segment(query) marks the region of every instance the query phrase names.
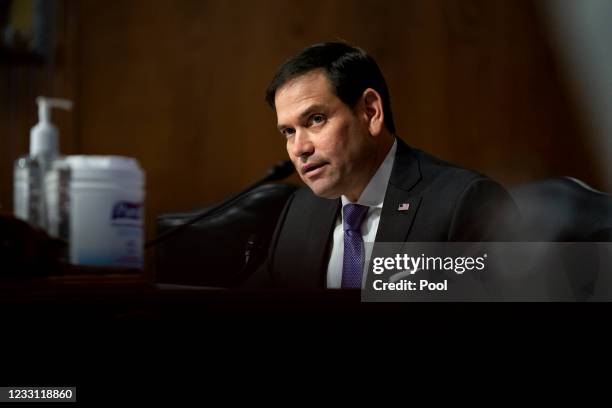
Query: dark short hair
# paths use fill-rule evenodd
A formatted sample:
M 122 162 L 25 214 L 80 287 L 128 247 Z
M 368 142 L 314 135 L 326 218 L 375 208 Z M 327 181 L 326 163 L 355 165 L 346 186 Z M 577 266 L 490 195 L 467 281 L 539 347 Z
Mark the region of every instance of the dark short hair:
M 336 95 L 349 107 L 353 108 L 367 88 L 371 88 L 377 91 L 382 99 L 385 126 L 391 133 L 395 133 L 395 126 L 391 110 L 389 91 L 382 73 L 373 58 L 360 49 L 341 42 L 332 42 L 313 45 L 305 49 L 284 63 L 276 73 L 266 91 L 266 102 L 275 109 L 275 95 L 278 89 L 291 80 L 316 69 L 323 69 Z

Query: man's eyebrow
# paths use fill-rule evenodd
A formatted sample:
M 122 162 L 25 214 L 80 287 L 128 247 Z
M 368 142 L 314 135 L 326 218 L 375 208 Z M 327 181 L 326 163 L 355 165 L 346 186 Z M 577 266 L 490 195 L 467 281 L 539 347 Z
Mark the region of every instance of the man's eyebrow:
M 300 121 L 316 112 L 322 111 L 325 109 L 323 105 L 319 104 L 315 104 L 306 108 L 298 117 Z M 283 124 L 278 124 L 276 128 L 280 131 L 281 131 L 288 126 Z

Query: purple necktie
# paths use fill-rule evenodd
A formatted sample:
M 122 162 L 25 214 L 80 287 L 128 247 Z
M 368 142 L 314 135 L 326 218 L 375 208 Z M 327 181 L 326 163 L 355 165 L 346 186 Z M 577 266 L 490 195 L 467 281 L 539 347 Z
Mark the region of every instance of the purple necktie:
M 364 255 L 363 240 L 361 234 L 361 225 L 368 211 L 369 207 L 356 204 L 348 204 L 343 207 L 344 248 L 343 268 L 341 288 L 361 288 L 362 275 L 364 264 Z

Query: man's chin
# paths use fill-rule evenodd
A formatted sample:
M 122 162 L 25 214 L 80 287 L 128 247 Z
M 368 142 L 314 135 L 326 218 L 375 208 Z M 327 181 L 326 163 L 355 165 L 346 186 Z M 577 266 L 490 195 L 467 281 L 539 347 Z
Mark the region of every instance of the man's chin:
M 307 185 L 315 195 L 321 198 L 330 199 L 335 199 L 339 198 L 342 194 L 327 186 L 316 185 L 318 183 L 307 183 Z

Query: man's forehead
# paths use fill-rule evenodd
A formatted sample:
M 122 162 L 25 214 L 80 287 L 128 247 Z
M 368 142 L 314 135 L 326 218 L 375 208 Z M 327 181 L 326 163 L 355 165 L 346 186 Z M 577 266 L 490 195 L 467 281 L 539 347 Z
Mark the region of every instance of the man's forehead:
M 281 99 L 306 97 L 307 96 L 313 96 L 316 94 L 333 94 L 331 84 L 325 73 L 322 69 L 317 69 L 291 79 L 281 86 L 278 89 L 275 96 L 275 104 Z
M 315 70 L 291 80 L 281 86 L 276 93 L 275 98 L 275 104 L 277 115 L 279 121 L 285 116 L 299 115 L 313 104 L 323 104 L 337 98 L 333 92 L 331 85 L 325 74 L 322 70 Z

